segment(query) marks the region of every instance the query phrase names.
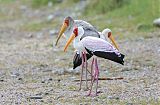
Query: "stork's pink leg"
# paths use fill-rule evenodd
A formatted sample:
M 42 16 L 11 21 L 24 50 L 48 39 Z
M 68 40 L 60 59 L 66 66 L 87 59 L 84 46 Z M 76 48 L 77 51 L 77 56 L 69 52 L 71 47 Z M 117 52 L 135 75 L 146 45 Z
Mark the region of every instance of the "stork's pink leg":
M 99 71 L 98 65 L 97 62 L 97 58 L 95 58 L 95 72 L 96 84 L 96 94 L 95 95 L 97 96 L 98 83 Z
M 87 69 L 88 63 L 87 65 L 87 60 L 86 53 L 84 51 L 84 56 L 85 66 L 86 74 L 85 72 L 86 82 L 86 88 L 88 91 L 88 85 L 87 72 L 88 70 Z
M 87 96 L 90 96 L 91 94 L 93 84 L 94 80 L 93 69 L 94 62 L 94 58 L 92 59 L 91 68 L 91 84 L 89 92 Z
M 80 77 L 80 86 L 79 90 L 81 90 L 82 80 L 83 73 L 84 63 L 84 55 L 82 51 L 81 55 L 82 53 L 82 67 Z

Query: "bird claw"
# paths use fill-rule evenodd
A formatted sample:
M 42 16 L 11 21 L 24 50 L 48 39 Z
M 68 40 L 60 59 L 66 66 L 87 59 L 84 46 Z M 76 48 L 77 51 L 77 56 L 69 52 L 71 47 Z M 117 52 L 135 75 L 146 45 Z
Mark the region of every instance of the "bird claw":
M 88 85 L 85 90 L 89 90 L 89 89 Z
M 80 91 L 82 89 L 80 88 L 77 90 Z
M 85 96 L 88 96 L 95 97 L 99 95 L 97 94 L 92 94 L 90 93 Z
M 91 93 L 90 93 L 85 96 L 91 96 Z
M 90 90 L 89 87 L 87 87 L 83 90 L 86 91 Z

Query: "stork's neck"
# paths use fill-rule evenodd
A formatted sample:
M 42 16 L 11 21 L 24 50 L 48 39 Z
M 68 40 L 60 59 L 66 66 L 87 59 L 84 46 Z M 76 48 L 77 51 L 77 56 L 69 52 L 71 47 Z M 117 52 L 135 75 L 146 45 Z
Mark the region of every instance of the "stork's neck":
M 84 48 L 82 42 L 81 43 L 80 39 L 84 33 L 84 31 L 82 27 L 78 27 L 78 34 L 74 40 L 73 44 L 74 48 L 80 50 L 81 52 Z

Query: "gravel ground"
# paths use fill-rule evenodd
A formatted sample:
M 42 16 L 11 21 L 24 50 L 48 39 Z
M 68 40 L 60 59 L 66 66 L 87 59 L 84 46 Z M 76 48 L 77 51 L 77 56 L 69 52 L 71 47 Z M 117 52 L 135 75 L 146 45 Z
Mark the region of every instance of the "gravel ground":
M 74 82 L 75 79 L 79 79 L 79 72 L 80 68 L 75 69 L 77 70 L 72 70 L 72 61 L 73 53 L 71 49 L 68 53 L 63 53 L 63 42 L 57 47 L 53 47 L 52 45 L 56 38 L 56 36 L 51 36 L 48 34 L 46 34 L 42 37 L 37 37 L 39 34 L 39 32 L 29 33 L 31 32 L 24 32 L 17 30 L 16 25 L 22 24 L 27 20 L 19 19 L 15 19 L 14 21 L 6 20 L 6 24 L 4 24 L 4 21 L 0 21 L 0 41 L 0 104 L 4 105 L 15 104 L 35 104 L 40 105 L 49 104 L 53 105 L 54 104 L 60 105 L 61 104 L 78 104 L 82 105 L 95 104 L 113 104 L 117 105 L 121 104 L 132 105 L 142 104 L 143 105 L 148 104 L 152 105 L 152 104 L 156 105 L 160 104 L 160 65 L 159 61 L 160 55 L 160 32 L 148 33 L 148 37 L 144 38 L 124 39 L 118 41 L 121 51 L 126 55 L 125 64 L 124 66 L 118 65 L 112 62 L 103 59 L 99 59 L 100 69 L 100 77 L 123 77 L 123 80 L 112 80 L 100 81 L 98 90 L 101 91 L 97 97 L 86 97 L 87 92 L 85 89 L 85 83 L 81 91 L 78 91 L 79 86 L 79 82 Z M 33 37 L 30 37 L 32 33 Z

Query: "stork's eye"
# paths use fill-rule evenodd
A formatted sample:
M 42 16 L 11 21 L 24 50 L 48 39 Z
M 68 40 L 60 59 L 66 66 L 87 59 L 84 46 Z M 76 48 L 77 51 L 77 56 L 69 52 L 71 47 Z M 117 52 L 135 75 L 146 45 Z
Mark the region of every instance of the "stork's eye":
M 68 27 L 69 25 L 69 20 L 67 19 L 65 19 L 65 23 L 66 23 Z
M 111 36 L 111 32 L 108 33 L 108 38 Z
M 73 32 L 75 35 L 76 38 L 78 35 L 78 28 L 75 28 Z

